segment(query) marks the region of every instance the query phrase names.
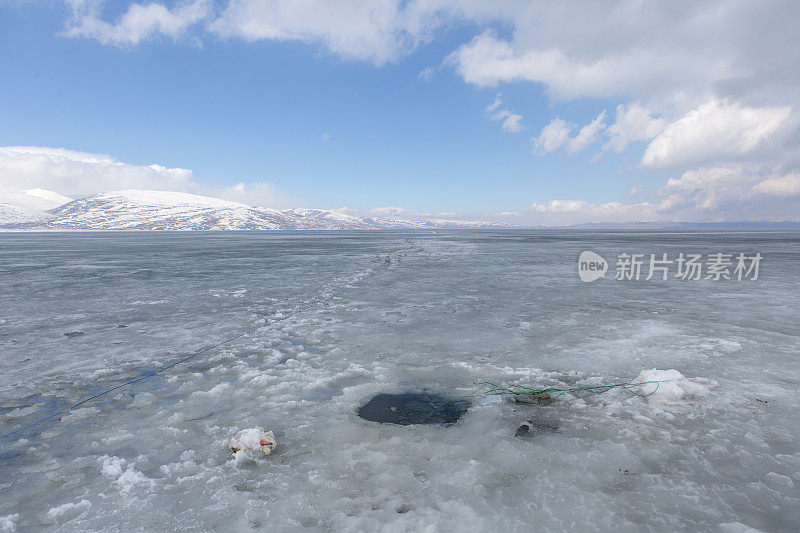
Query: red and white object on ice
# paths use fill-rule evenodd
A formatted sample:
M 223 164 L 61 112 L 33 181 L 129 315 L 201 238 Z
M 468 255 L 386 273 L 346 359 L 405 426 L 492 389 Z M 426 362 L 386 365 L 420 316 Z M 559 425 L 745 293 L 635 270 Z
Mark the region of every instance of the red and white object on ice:
M 245 429 L 240 431 L 230 440 L 229 445 L 230 449 L 235 453 L 242 451 L 262 452 L 264 455 L 268 455 L 275 449 L 276 445 L 275 437 L 271 431 L 265 431 L 260 427 Z

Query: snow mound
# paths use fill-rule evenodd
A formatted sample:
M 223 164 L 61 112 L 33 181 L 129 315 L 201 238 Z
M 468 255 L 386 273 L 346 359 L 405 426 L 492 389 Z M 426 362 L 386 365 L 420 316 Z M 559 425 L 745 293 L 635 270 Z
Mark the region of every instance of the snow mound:
M 261 451 L 264 455 L 268 455 L 275 449 L 276 445 L 275 437 L 271 431 L 265 431 L 260 426 L 239 431 L 229 442 L 230 449 L 236 454 L 240 454 L 244 452 L 256 452 Z
M 113 457 L 106 455 L 97 460 L 102 463 L 101 470 L 100 470 L 103 477 L 112 481 L 118 486 L 121 492 L 126 493 L 138 485 L 144 485 L 153 486 L 153 480 L 146 477 L 143 473 L 138 471 L 123 458 Z
M 685 401 L 702 397 L 706 395 L 710 389 L 719 385 L 715 381 L 704 378 L 687 378 L 681 373 L 675 369 L 665 370 L 652 369 L 642 371 L 631 383 L 642 383 L 656 381 L 660 383 L 649 383 L 640 387 L 640 393 L 646 395 L 647 401 L 651 404 L 662 406 L 676 405 Z
M 84 515 L 92 506 L 91 502 L 84 499 L 77 503 L 67 503 L 60 506 L 51 508 L 47 513 L 47 517 L 50 521 L 65 522 L 69 521 Z
M 17 531 L 16 523 L 19 518 L 19 513 L 14 513 L 16 514 L 11 514 L 0 517 L 0 532 L 13 532 Z

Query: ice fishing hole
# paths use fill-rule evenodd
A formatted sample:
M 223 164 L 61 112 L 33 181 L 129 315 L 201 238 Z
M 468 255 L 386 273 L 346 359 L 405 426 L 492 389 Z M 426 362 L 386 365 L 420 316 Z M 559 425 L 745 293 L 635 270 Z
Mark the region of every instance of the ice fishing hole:
M 469 401 L 461 399 L 452 399 L 437 394 L 427 393 L 408 393 L 394 394 L 380 393 L 372 398 L 365 404 L 358 409 L 358 416 L 369 421 L 402 425 L 423 424 L 438 424 L 445 425 L 457 422 L 471 405 Z

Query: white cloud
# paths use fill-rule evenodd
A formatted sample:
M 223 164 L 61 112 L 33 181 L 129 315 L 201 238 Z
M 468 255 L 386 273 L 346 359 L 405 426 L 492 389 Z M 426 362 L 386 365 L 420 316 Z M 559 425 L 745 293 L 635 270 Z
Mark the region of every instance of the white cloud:
M 209 25 L 209 30 L 223 38 L 238 38 L 250 41 L 261 40 L 287 41 L 292 40 L 320 44 L 333 53 L 347 59 L 367 61 L 379 65 L 395 60 L 427 38 L 432 28 L 438 25 L 436 13 L 418 8 L 414 1 L 410 5 L 394 0 L 353 0 L 342 2 L 332 2 L 325 0 L 308 0 L 300 2 L 287 2 L 276 0 L 230 0 L 217 19 Z
M 436 31 L 444 32 L 456 25 L 479 28 L 480 34 L 454 51 L 449 60 L 466 81 L 484 86 L 519 80 L 544 84 L 553 98 L 626 96 L 643 93 L 669 95 L 688 90 L 707 96 L 722 84 L 735 80 L 738 88 L 792 81 L 798 62 L 797 54 L 783 53 L 794 41 L 798 5 L 790 0 L 777 0 L 766 7 L 756 2 L 684 2 L 644 3 L 638 0 L 622 0 L 611 5 L 576 1 L 516 0 L 477 1 L 473 0 L 307 0 L 288 2 L 277 0 L 186 0 L 170 9 L 158 2 L 132 3 L 115 24 L 101 19 L 103 0 L 66 0 L 75 14 L 69 28 L 81 28 L 70 35 L 97 39 L 108 44 L 132 44 L 163 35 L 175 40 L 190 31 L 195 39 L 210 35 L 247 40 L 293 40 L 319 44 L 343 58 L 382 64 L 397 59 L 434 36 Z M 499 24 L 509 26 L 512 37 L 505 40 L 489 29 Z M 770 40 L 752 28 L 769 28 Z
M 364 210 L 345 207 L 332 210 L 339 213 L 357 217 L 366 217 L 383 218 L 407 220 L 436 220 L 452 222 L 453 221 L 495 221 L 496 217 L 488 217 L 484 215 L 474 215 L 466 213 L 454 211 L 431 212 L 419 211 L 397 206 L 384 206 Z
M 534 211 L 542 213 L 553 213 L 574 212 L 586 209 L 590 205 L 587 201 L 567 200 L 552 200 L 545 202 L 535 202 L 529 207 Z
M 573 154 L 581 151 L 591 144 L 597 141 L 605 126 L 604 120 L 606 111 L 602 111 L 595 119 L 582 127 L 574 137 L 570 137 L 570 133 L 577 126 L 557 117 L 545 126 L 539 136 L 533 138 L 534 152 L 540 155 L 552 152 L 564 147 L 568 153 Z
M 567 143 L 567 152 L 573 154 L 581 151 L 598 139 L 599 135 L 606 127 L 604 120 L 606 112 L 604 110 L 592 121 L 581 128 L 578 134 Z
M 502 129 L 507 132 L 519 132 L 525 129 L 525 126 L 520 122 L 523 120 L 523 116 L 515 113 L 511 113 L 502 121 Z
M 103 18 L 102 0 L 67 0 L 74 12 L 65 32 L 69 36 L 95 39 L 108 45 L 129 46 L 155 39 L 178 41 L 225 39 L 297 41 L 313 44 L 341 58 L 380 65 L 394 61 L 456 25 L 475 30 L 473 35 L 450 53 L 442 66 L 451 67 L 464 82 L 481 87 L 494 87 L 505 83 L 526 82 L 542 88 L 554 103 L 587 98 L 617 98 L 615 123 L 606 128 L 600 116 L 571 136 L 576 126 L 556 116 L 533 141 L 536 154 L 562 149 L 575 154 L 606 136 L 603 150 L 618 152 L 637 147 L 636 142 L 650 141 L 641 158 L 642 168 L 674 168 L 681 175 L 663 188 L 658 202 L 638 205 L 636 213 L 614 204 L 591 204 L 576 212 L 614 213 L 683 216 L 725 217 L 739 209 L 742 217 L 763 213 L 769 217 L 786 215 L 793 201 L 800 156 L 793 141 L 798 135 L 800 96 L 800 54 L 792 53 L 797 44 L 796 27 L 800 4 L 791 0 L 775 0 L 769 3 L 713 0 L 705 2 L 648 2 L 621 0 L 616 3 L 538 0 L 407 0 L 304 0 L 292 3 L 275 0 L 190 0 L 179 4 L 133 3 L 112 23 Z M 505 131 L 519 131 L 524 126 L 522 117 L 505 106 L 499 93 L 485 115 L 501 124 Z M 159 179 L 177 179 L 161 168 L 133 166 L 129 173 Z M 771 198 L 779 208 L 770 211 L 761 204 Z M 421 71 L 419 79 L 430 79 L 433 67 Z M 762 171 L 766 160 L 773 167 Z M 501 35 L 491 28 L 506 29 Z
M 527 212 L 518 214 L 517 219 L 523 218 L 528 223 L 557 224 L 578 224 L 592 222 L 673 221 L 696 222 L 756 220 L 800 220 L 800 173 L 792 172 L 783 174 L 776 170 L 762 169 L 739 165 L 730 165 L 721 167 L 705 167 L 684 172 L 679 178 L 671 178 L 657 192 L 650 202 L 624 203 L 619 202 L 595 203 L 582 200 L 555 200 L 531 203 Z
M 525 2 L 462 3 L 453 11 L 485 28 L 491 20 L 506 23 L 511 30 L 502 35 L 487 28 L 450 54 L 447 61 L 466 82 L 483 88 L 516 82 L 539 84 L 555 103 L 583 98 L 617 98 L 623 102 L 617 109 L 616 122 L 606 130 L 605 150 L 622 151 L 638 141 L 653 141 L 641 164 L 648 167 L 686 167 L 758 160 L 760 153 L 769 151 L 771 162 L 787 163 L 793 156 L 778 129 L 796 136 L 800 118 L 791 115 L 800 105 L 800 55 L 787 52 L 796 48 L 796 30 L 790 21 L 800 16 L 800 4 L 786 0 L 777 0 L 767 6 L 751 2 L 647 2 L 624 0 L 612 4 L 533 0 Z M 564 141 L 558 147 L 566 146 L 562 127 L 559 135 L 547 137 Z
M 364 216 L 361 210 L 345 206 L 341 206 L 341 207 L 330 209 L 333 212 L 345 215 L 359 217 Z
M 629 47 L 598 55 L 599 47 L 590 45 L 574 54 L 569 53 L 568 46 L 560 47 L 554 42 L 531 46 L 520 39 L 516 42 L 502 40 L 490 29 L 457 49 L 448 58 L 464 81 L 483 87 L 493 87 L 501 83 L 524 81 L 544 84 L 549 95 L 556 100 L 568 100 L 586 96 L 603 98 L 641 93 L 662 93 L 666 89 L 689 83 L 693 74 L 707 68 L 726 77 L 737 74 L 726 65 L 705 60 L 710 56 L 689 50 L 667 46 L 646 49 L 631 42 Z M 532 31 L 517 21 L 517 35 Z M 571 15 L 584 9 L 560 10 Z M 608 41 L 607 35 L 603 35 L 598 42 Z M 574 33 L 566 30 L 565 36 Z M 609 26 L 606 31 L 614 31 Z
M 272 184 L 263 182 L 252 182 L 248 183 L 240 182 L 232 186 L 216 187 L 204 187 L 198 186 L 194 188 L 197 193 L 214 197 L 242 203 L 253 206 L 259 206 L 275 208 L 291 208 L 296 207 L 291 200 L 277 190 Z
M 535 153 L 544 154 L 557 150 L 563 146 L 568 142 L 571 128 L 571 125 L 561 118 L 557 117 L 550 122 L 547 126 L 545 126 L 539 136 L 533 139 Z
M 384 207 L 379 207 L 370 209 L 366 212 L 368 216 L 389 217 L 397 216 L 401 217 L 409 213 L 405 208 L 392 206 L 386 206 Z
M 157 3 L 138 4 L 132 3 L 116 23 L 105 22 L 101 17 L 102 3 L 94 0 L 68 0 L 73 15 L 64 33 L 70 37 L 92 38 L 103 44 L 125 47 L 134 46 L 141 42 L 163 36 L 175 41 L 184 37 L 191 28 L 209 17 L 212 13 L 211 0 L 197 0 L 180 3 L 171 9 Z
M 661 118 L 656 118 L 638 102 L 627 105 L 621 104 L 616 107 L 616 121 L 606 130 L 609 140 L 604 146 L 605 149 L 612 149 L 616 152 L 620 152 L 627 148 L 629 144 L 633 142 L 653 139 L 666 127 L 667 121 Z
M 485 113 L 489 114 L 495 111 L 502 106 L 504 102 L 503 97 L 501 92 L 498 92 L 495 97 L 494 101 L 485 108 Z
M 380 64 L 395 60 L 455 25 L 477 29 L 478 35 L 454 50 L 447 60 L 467 82 L 486 87 L 514 81 L 541 83 L 554 100 L 587 97 L 610 97 L 694 106 L 713 95 L 735 99 L 798 96 L 795 91 L 800 56 L 787 51 L 794 49 L 799 5 L 791 0 L 776 0 L 767 5 L 756 2 L 642 2 L 638 0 L 620 0 L 612 5 L 572 0 L 553 2 L 549 0 L 497 0 L 493 2 L 470 0 L 307 0 L 288 2 L 277 0 L 185 0 L 170 9 L 158 2 L 132 3 L 115 24 L 102 19 L 103 0 L 66 0 L 75 14 L 68 27 L 68 35 L 97 39 L 104 43 L 128 45 L 164 36 L 174 40 L 186 36 L 196 39 L 219 37 L 232 39 L 312 42 L 343 58 Z M 491 29 L 499 24 L 509 28 L 509 38 L 502 38 Z
M 37 187 L 73 197 L 80 196 L 116 189 L 129 189 L 142 188 L 170 190 L 188 190 L 194 186 L 192 170 L 180 168 L 169 168 L 157 164 L 145 165 L 135 165 L 121 162 L 109 156 L 64 149 L 27 146 L 0 146 L 0 187 L 27 189 Z
M 800 195 L 800 173 L 795 172 L 782 176 L 774 177 L 766 179 L 753 186 L 752 192 L 759 194 L 771 195 L 781 197 L 790 197 Z
M 525 126 L 522 124 L 523 116 L 503 107 L 504 102 L 502 93 L 498 92 L 492 104 L 488 105 L 485 109 L 486 115 L 493 121 L 501 122 L 501 126 L 503 131 L 515 133 L 524 130 Z
M 164 37 L 174 41 L 185 39 L 200 43 L 204 37 L 247 40 L 298 41 L 320 45 L 332 53 L 349 60 L 366 61 L 379 65 L 396 60 L 429 38 L 433 30 L 441 25 L 440 15 L 444 12 L 438 8 L 429 9 L 424 2 L 402 2 L 398 0 L 350 0 L 335 2 L 324 0 L 307 0 L 288 2 L 280 0 L 229 0 L 218 3 L 208 0 L 186 0 L 169 9 L 163 2 L 131 3 L 123 14 L 114 22 L 106 21 L 101 14 L 105 0 L 64 0 L 73 12 L 64 32 L 65 36 L 94 39 L 103 44 L 125 47 Z
M 432 80 L 436 71 L 436 67 L 432 66 L 428 66 L 419 71 L 417 78 L 422 81 L 427 82 Z
M 29 189 L 38 188 L 59 193 L 74 198 L 83 197 L 102 192 L 130 189 L 146 189 L 185 192 L 227 199 L 253 205 L 273 207 L 289 207 L 290 201 L 270 184 L 262 182 L 240 183 L 232 186 L 208 187 L 195 182 L 192 170 L 181 168 L 169 168 L 160 164 L 138 165 L 122 162 L 110 156 L 66 149 L 30 146 L 0 146 L 0 189 Z
M 700 219 L 749 220 L 800 220 L 800 176 L 797 172 L 783 173 L 777 169 L 763 169 L 746 165 L 728 165 L 719 167 L 705 167 L 684 172 L 680 178 L 671 179 L 657 192 L 661 199 L 658 207 L 662 212 Z
M 756 108 L 744 107 L 739 104 L 714 99 L 689 112 L 665 128 L 648 146 L 642 158 L 642 165 L 649 167 L 667 167 L 697 164 L 712 160 L 724 159 L 747 154 L 773 135 L 790 115 L 790 107 L 768 107 Z
M 490 119 L 494 121 L 500 121 L 506 118 L 512 114 L 509 110 L 502 109 L 494 113 L 490 114 Z
M 754 181 L 758 180 L 758 176 L 746 171 L 739 167 L 708 167 L 685 172 L 680 178 L 670 178 L 658 193 L 662 200 L 658 206 L 661 210 L 669 212 L 676 212 L 688 209 L 701 212 L 719 211 L 738 203 L 750 189 Z
M 518 219 L 526 220 L 531 224 L 558 225 L 568 225 L 595 222 L 621 222 L 658 220 L 659 216 L 654 216 L 654 210 L 652 205 L 648 203 L 626 204 L 618 202 L 610 202 L 599 204 L 577 200 L 553 200 L 546 202 L 534 202 L 529 208 L 528 213 L 521 213 Z

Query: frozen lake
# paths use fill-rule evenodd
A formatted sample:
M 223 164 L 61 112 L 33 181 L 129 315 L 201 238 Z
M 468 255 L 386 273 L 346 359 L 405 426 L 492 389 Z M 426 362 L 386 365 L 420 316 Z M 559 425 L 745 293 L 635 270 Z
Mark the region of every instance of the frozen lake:
M 800 529 L 800 283 L 800 232 L 628 232 L 445 231 L 425 233 L 148 233 L 0 234 L 0 433 L 4 433 L 278 317 L 282 320 L 179 365 L 0 442 L 0 529 L 281 531 L 311 529 L 358 531 L 460 530 L 652 530 L 787 531 Z M 619 253 L 763 254 L 758 280 L 614 280 L 613 267 L 603 279 L 584 284 L 577 276 L 577 258 L 588 249 L 613 262 Z M 636 396 L 625 390 L 562 396 L 543 406 L 472 395 L 476 381 L 560 388 L 631 381 L 646 369 L 676 370 L 704 385 L 671 402 Z M 421 392 L 471 399 L 471 408 L 454 425 L 391 425 L 365 421 L 355 413 L 374 394 Z M 274 432 L 278 449 L 253 461 L 235 461 L 227 445 L 236 431 L 258 425 Z M 514 437 L 520 424 L 530 425 L 529 433 Z

